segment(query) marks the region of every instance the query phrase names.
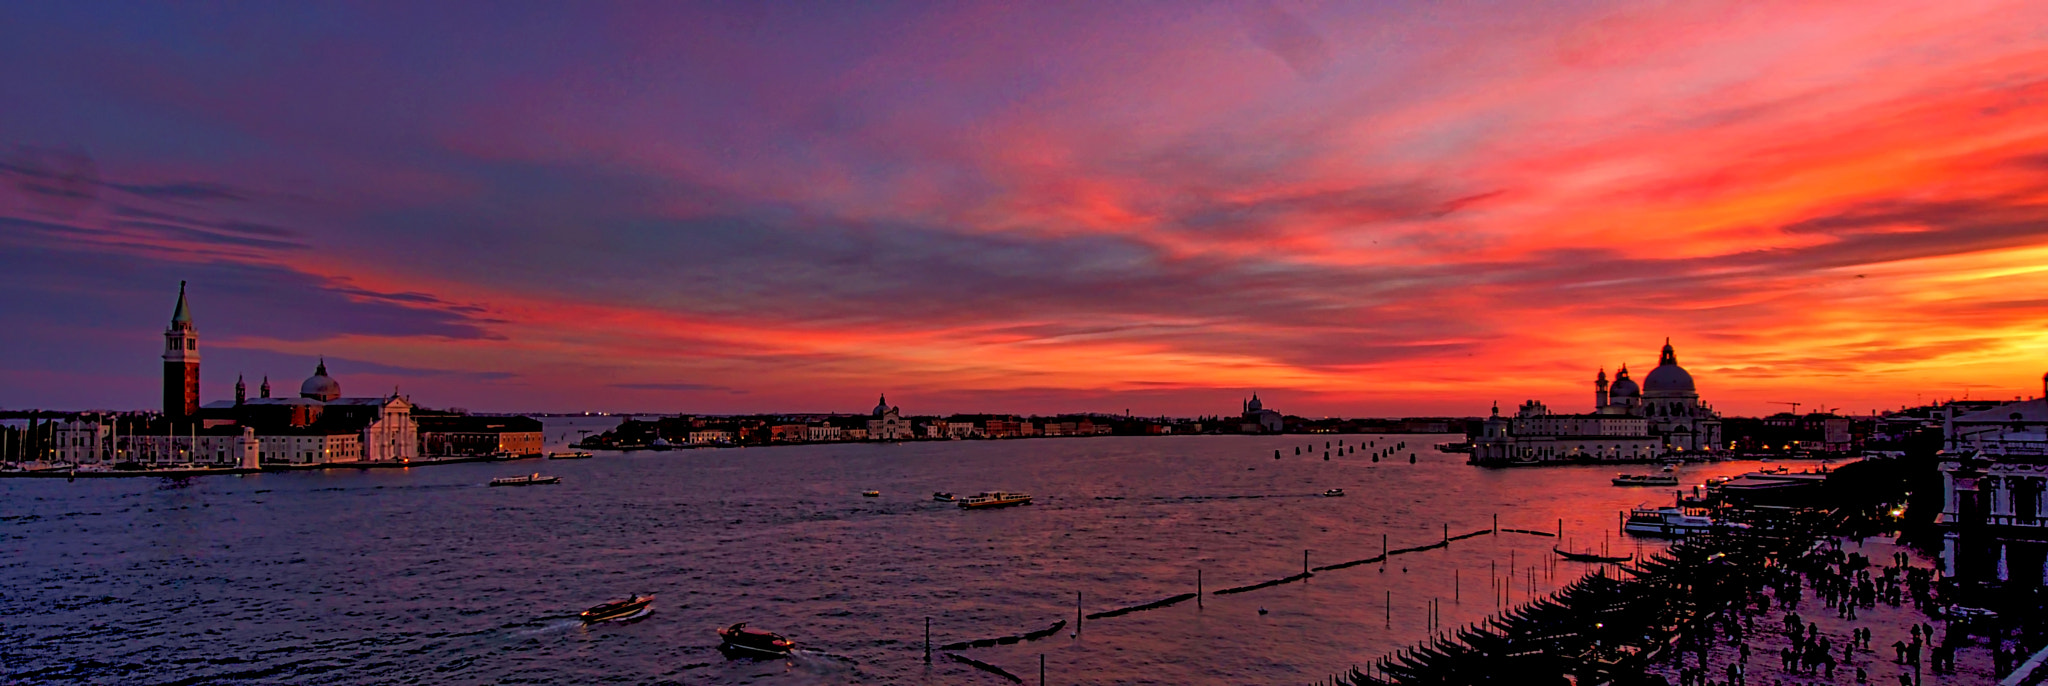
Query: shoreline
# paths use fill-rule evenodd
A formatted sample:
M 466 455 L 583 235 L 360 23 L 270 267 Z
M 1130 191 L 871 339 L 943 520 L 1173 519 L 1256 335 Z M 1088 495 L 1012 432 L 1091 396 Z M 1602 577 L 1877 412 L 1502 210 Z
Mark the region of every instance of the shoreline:
M 395 462 L 364 462 L 268 465 L 253 469 L 236 467 L 177 469 L 102 471 L 48 470 L 0 472 L 0 478 L 50 479 L 105 478 L 186 478 L 200 476 L 217 476 L 353 469 L 358 470 L 381 469 L 401 469 L 452 464 L 491 462 L 507 462 L 532 459 L 544 459 L 544 454 L 504 458 L 491 456 L 469 456 Z

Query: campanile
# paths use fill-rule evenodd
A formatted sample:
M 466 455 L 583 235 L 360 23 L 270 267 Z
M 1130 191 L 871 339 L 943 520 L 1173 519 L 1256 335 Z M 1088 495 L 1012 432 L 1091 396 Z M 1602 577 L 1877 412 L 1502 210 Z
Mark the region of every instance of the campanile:
M 187 419 L 197 416 L 199 408 L 199 374 L 200 354 L 197 334 L 192 322 L 186 298 L 185 282 L 181 281 L 177 303 L 169 326 L 165 332 L 164 367 L 164 414 L 171 419 Z

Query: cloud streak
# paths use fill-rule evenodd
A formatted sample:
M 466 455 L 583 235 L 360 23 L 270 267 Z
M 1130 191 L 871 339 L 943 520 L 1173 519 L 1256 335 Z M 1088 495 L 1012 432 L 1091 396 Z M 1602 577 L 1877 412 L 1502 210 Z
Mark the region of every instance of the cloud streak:
M 0 9 L 0 64 L 54 64 L 47 72 L 0 68 L 0 91 L 30 95 L 8 122 L 0 213 L 9 318 L 45 322 L 15 344 L 17 359 L 57 360 L 28 383 L 0 384 L 0 405 L 51 397 L 147 405 L 148 388 L 81 392 L 66 385 L 130 365 L 104 338 L 130 339 L 145 358 L 175 280 L 193 281 L 206 331 L 256 361 L 326 353 L 385 366 L 364 371 L 381 382 L 417 369 L 430 402 L 488 409 L 859 410 L 881 389 L 913 411 L 1000 409 L 1218 413 L 1249 388 L 1291 411 L 1324 414 L 1479 413 L 1489 400 L 1539 396 L 1572 408 L 1596 368 L 1650 363 L 1663 336 L 1675 337 L 1712 403 L 1752 413 L 1788 392 L 1868 409 L 1967 387 L 2033 389 L 2042 365 L 2039 289 L 2048 285 L 2048 66 L 2047 10 L 2036 3 L 1587 4 L 1512 8 L 1457 2 L 1179 7 L 964 4 L 839 7 L 825 15 L 776 7 L 585 8 L 567 17 L 448 5 L 395 16 L 379 8 L 254 7 L 229 32 L 196 11 L 98 13 L 52 5 Z

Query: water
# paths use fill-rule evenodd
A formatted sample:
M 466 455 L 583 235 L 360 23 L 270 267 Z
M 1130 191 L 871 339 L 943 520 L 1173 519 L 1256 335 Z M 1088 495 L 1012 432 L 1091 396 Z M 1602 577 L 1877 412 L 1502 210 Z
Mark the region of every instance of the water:
M 1017 634 L 1074 618 L 1077 591 L 1089 613 L 1194 591 L 1198 568 L 1208 591 L 1299 573 L 1305 548 L 1314 566 L 1378 555 L 1384 533 L 1396 549 L 1492 526 L 1553 531 L 1561 518 L 1572 548 L 1649 553 L 1660 544 L 1613 535 L 1618 509 L 1671 497 L 1669 490 L 1611 487 L 1613 467 L 1483 470 L 1427 447 L 1456 437 L 1345 435 L 1346 444 L 1408 442 L 1398 455 L 1373 464 L 1370 449 L 1322 460 L 1324 437 L 1120 437 L 700 450 L 393 470 L 343 470 L 196 479 L 182 486 L 153 479 L 0 481 L 0 682 L 175 683 L 1002 683 L 942 656 L 923 663 L 923 620 L 930 616 L 935 644 Z M 1430 600 L 1440 598 L 1444 627 L 1475 621 L 1495 610 L 1489 571 L 1516 563 L 1513 602 L 1568 582 L 1591 567 L 1552 561 L 1550 538 L 1501 533 L 1317 576 L 1299 583 L 1085 623 L 1079 635 L 959 651 L 1034 681 L 1042 653 L 1051 683 L 1307 683 L 1424 638 Z M 716 651 L 715 627 L 739 621 L 782 632 L 803 647 L 789 660 L 730 661 Z M 573 615 L 585 607 L 632 592 L 658 593 L 654 614 L 633 624 L 584 627 Z M 930 499 L 931 492 L 1000 490 L 1036 493 L 1032 506 L 971 513 Z M 489 478 L 540 471 L 565 477 L 561 486 L 486 489 Z M 1685 467 L 1686 482 L 1755 469 L 1754 462 Z M 1346 498 L 1318 497 L 1329 486 L 1346 488 Z

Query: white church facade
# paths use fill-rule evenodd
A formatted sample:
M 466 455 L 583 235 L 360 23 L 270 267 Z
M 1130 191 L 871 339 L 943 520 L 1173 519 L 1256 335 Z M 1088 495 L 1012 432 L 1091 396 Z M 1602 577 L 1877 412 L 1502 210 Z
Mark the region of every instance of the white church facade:
M 1714 453 L 1723 441 L 1720 416 L 1711 406 L 1701 402 L 1692 376 L 1677 361 L 1674 349 L 1667 338 L 1656 367 L 1638 385 L 1624 364 L 1611 382 L 1603 368 L 1595 377 L 1593 411 L 1585 414 L 1557 414 L 1539 401 L 1526 401 L 1513 416 L 1501 417 L 1497 404 L 1473 441 L 1472 463 L 1493 465 L 1568 462 L 1635 461 Z

